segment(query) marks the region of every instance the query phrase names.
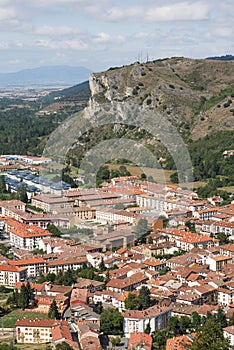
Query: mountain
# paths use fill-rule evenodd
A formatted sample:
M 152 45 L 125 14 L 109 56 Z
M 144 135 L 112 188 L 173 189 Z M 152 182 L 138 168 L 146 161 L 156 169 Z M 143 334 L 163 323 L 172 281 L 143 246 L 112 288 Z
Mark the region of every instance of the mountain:
M 54 91 L 45 96 L 40 99 L 43 105 L 50 106 L 51 108 L 51 106 L 55 101 L 60 103 L 67 102 L 65 103 L 79 102 L 83 101 L 85 105 L 90 97 L 90 93 L 89 82 L 88 80 L 78 84 L 74 85 L 74 86 L 63 89 L 62 90 Z
M 49 135 L 53 130 L 57 129 L 46 146 L 48 153 L 62 158 L 66 149 L 67 164 L 79 168 L 81 161 L 85 154 L 95 146 L 103 143 L 106 147 L 104 155 L 113 160 L 131 159 L 116 146 L 117 157 L 109 151 L 113 145 L 114 139 L 123 138 L 130 141 L 125 149 L 134 152 L 128 156 L 135 156 L 141 152 L 130 145 L 132 139 L 137 141 L 142 146 L 159 159 L 166 159 L 162 166 L 167 169 L 176 169 L 171 156 L 173 152 L 185 163 L 177 146 L 178 136 L 182 139 L 190 154 L 193 162 L 195 179 L 200 180 L 219 174 L 226 177 L 234 173 L 234 165 L 229 165 L 234 159 L 224 160 L 221 154 L 225 149 L 234 149 L 234 60 L 193 59 L 181 57 L 173 57 L 144 63 L 136 62 L 128 66 L 112 67 L 108 71 L 90 74 L 89 80 L 58 92 L 54 92 L 36 102 L 1 99 L 0 104 L 0 129 L 1 149 L 3 153 L 40 154 L 44 148 Z M 102 159 L 99 151 L 94 157 L 96 164 L 104 164 L 107 159 Z M 143 158 L 145 166 L 150 166 L 147 153 Z M 91 168 L 89 163 L 87 169 Z
M 69 132 L 69 137 L 63 138 L 64 129 L 58 130 L 57 139 L 49 145 L 48 150 L 50 155 L 59 149 L 61 154 L 72 144 L 67 155 L 71 164 L 80 167 L 80 159 L 97 147 L 98 150 L 92 158 L 88 158 L 86 163 L 82 163 L 87 176 L 87 169 L 93 169 L 96 164 L 103 164 L 108 160 L 113 162 L 133 159 L 134 164 L 138 164 L 138 157 L 144 166 L 151 167 L 153 155 L 160 159 L 165 159 L 163 167 L 167 169 L 177 169 L 177 164 L 186 169 L 183 174 L 183 179 L 192 179 L 188 158 L 184 158 L 187 149 L 192 159 L 195 180 L 199 180 L 213 177 L 217 174 L 227 177 L 232 171 L 234 166 L 223 160 L 222 153 L 225 149 L 234 149 L 234 61 L 199 59 L 192 59 L 180 57 L 169 58 L 143 63 L 137 62 L 128 66 L 118 67 L 113 67 L 104 72 L 90 74 L 89 80 L 91 95 L 83 119 L 80 113 L 66 123 L 66 128 Z M 126 145 L 121 148 L 121 143 L 115 143 L 117 138 L 122 138 Z M 97 146 L 106 145 L 106 152 L 101 152 Z M 150 153 L 141 154 L 140 147 L 144 146 L 144 150 L 148 149 Z M 85 129 L 89 129 L 79 137 L 77 131 Z M 132 140 L 136 140 L 138 146 L 133 146 Z M 226 179 L 229 184 L 234 180 Z
M 11 86 L 29 86 L 33 85 L 40 86 L 38 85 L 49 86 L 54 86 L 58 85 L 65 86 L 71 86 L 82 82 L 88 80 L 91 70 L 84 67 L 58 66 L 50 66 L 46 67 L 41 67 L 30 69 L 22 70 L 18 72 L 8 73 L 0 73 L 0 87 Z
M 220 56 L 208 57 L 208 59 L 215 60 L 234 60 L 234 56 L 232 55 L 227 55 L 223 56 Z
M 105 72 L 91 74 L 90 79 L 91 98 L 90 102 L 92 105 L 113 102 L 128 104 L 129 103 L 137 105 L 142 112 L 149 110 L 156 113 L 160 113 L 163 117 L 175 127 L 184 139 L 197 139 L 221 130 L 234 130 L 234 61 L 201 59 L 192 59 L 180 57 L 176 57 L 168 59 L 163 59 L 150 62 L 142 63 L 137 62 L 131 65 L 117 68 L 111 68 Z

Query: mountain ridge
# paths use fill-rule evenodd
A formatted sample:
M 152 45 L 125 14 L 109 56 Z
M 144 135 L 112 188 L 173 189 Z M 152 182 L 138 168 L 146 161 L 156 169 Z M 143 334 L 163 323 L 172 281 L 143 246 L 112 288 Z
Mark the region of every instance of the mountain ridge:
M 149 109 L 162 114 L 166 119 L 176 127 L 183 137 L 197 139 L 217 131 L 229 129 L 233 130 L 234 126 L 234 120 L 233 116 L 234 106 L 234 61 L 229 61 L 201 59 L 192 59 L 180 57 L 165 59 L 142 63 L 137 62 L 129 66 L 111 68 L 105 72 L 97 73 L 92 73 L 90 77 L 91 100 L 99 104 L 106 103 L 113 101 L 137 103 L 143 110 Z
M 60 85 L 63 86 L 71 86 L 82 82 L 88 80 L 89 76 L 92 71 L 87 68 L 79 66 L 74 66 L 59 65 L 55 66 L 46 66 L 20 70 L 21 71 L 6 73 L 0 73 L 0 86 L 4 87 L 7 86 L 26 86 L 30 85 L 37 86 L 41 85 L 50 86 Z

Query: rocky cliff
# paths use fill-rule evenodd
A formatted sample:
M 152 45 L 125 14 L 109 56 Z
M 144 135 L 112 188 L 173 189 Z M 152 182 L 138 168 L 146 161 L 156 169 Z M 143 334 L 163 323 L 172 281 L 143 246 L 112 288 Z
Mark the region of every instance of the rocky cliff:
M 119 103 L 129 103 L 137 105 L 140 110 L 150 110 L 159 113 L 178 129 L 183 137 L 187 138 L 196 139 L 212 133 L 218 130 L 234 129 L 234 61 L 195 60 L 184 58 L 173 58 L 144 63 L 135 63 L 129 66 L 124 66 L 120 68 L 111 68 L 105 72 L 92 74 L 89 81 L 92 96 L 89 104 L 96 108 L 98 104 L 108 103 L 112 102 Z

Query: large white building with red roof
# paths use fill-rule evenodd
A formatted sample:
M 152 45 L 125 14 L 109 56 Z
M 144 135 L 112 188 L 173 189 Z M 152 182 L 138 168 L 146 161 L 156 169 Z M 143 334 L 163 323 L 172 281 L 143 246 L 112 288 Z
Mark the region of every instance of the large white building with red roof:
M 125 336 L 129 338 L 131 333 L 140 332 L 144 332 L 148 324 L 150 325 L 150 329 L 151 333 L 158 329 L 163 329 L 167 327 L 169 318 L 171 317 L 172 308 L 168 307 L 161 307 L 156 305 L 144 310 L 127 310 L 123 313 L 124 321 L 123 325 L 123 329 Z
M 23 267 L 13 266 L 7 264 L 3 264 L 1 265 L 0 266 L 0 285 L 14 286 L 17 283 L 25 280 L 27 276 L 27 268 Z

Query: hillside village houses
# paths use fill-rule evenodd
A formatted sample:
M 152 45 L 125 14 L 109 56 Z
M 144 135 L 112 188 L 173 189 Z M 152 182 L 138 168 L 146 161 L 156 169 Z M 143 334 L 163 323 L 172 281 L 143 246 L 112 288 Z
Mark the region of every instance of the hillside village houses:
M 234 311 L 234 244 L 232 240 L 234 235 L 234 204 L 223 206 L 217 205 L 217 198 L 200 201 L 194 192 L 183 190 L 176 185 L 164 185 L 149 183 L 132 176 L 114 179 L 108 184 L 98 189 L 65 189 L 62 194 L 50 193 L 33 195 L 31 204 L 44 212 L 31 211 L 24 203 L 17 200 L 0 202 L 1 234 L 9 246 L 13 257 L 0 256 L 0 284 L 11 287 L 19 292 L 23 283 L 30 282 L 34 292 L 35 301 L 29 308 L 36 313 L 47 313 L 54 299 L 61 316 L 60 320 L 45 320 L 22 318 L 16 321 L 16 338 L 18 343 L 50 343 L 54 346 L 64 340 L 75 349 L 101 349 L 101 332 L 100 315 L 96 312 L 98 304 L 105 308 L 117 309 L 124 317 L 122 330 L 124 335 L 129 341 L 129 349 L 143 341 L 147 350 L 152 347 L 152 334 L 155 330 L 165 329 L 171 316 L 191 316 L 194 311 L 203 316 L 208 311 L 216 312 L 220 306 L 229 319 Z M 94 271 L 87 279 L 78 275 L 70 286 L 57 285 L 50 281 L 37 284 L 37 279 L 49 274 L 62 275 L 67 271 L 88 271 Z M 126 308 L 125 302 L 131 292 L 138 296 L 142 287 L 148 287 L 153 305 L 143 310 L 130 310 Z M 72 229 L 76 234 L 73 239 L 66 237 L 55 237 L 47 228 L 48 224 L 53 224 L 59 228 Z M 233 341 L 233 329 L 227 326 L 224 330 L 224 336 Z M 139 232 L 142 222 L 148 223 L 146 232 Z M 146 336 L 144 332 L 149 323 L 151 333 Z M 223 240 L 220 245 L 220 234 Z

